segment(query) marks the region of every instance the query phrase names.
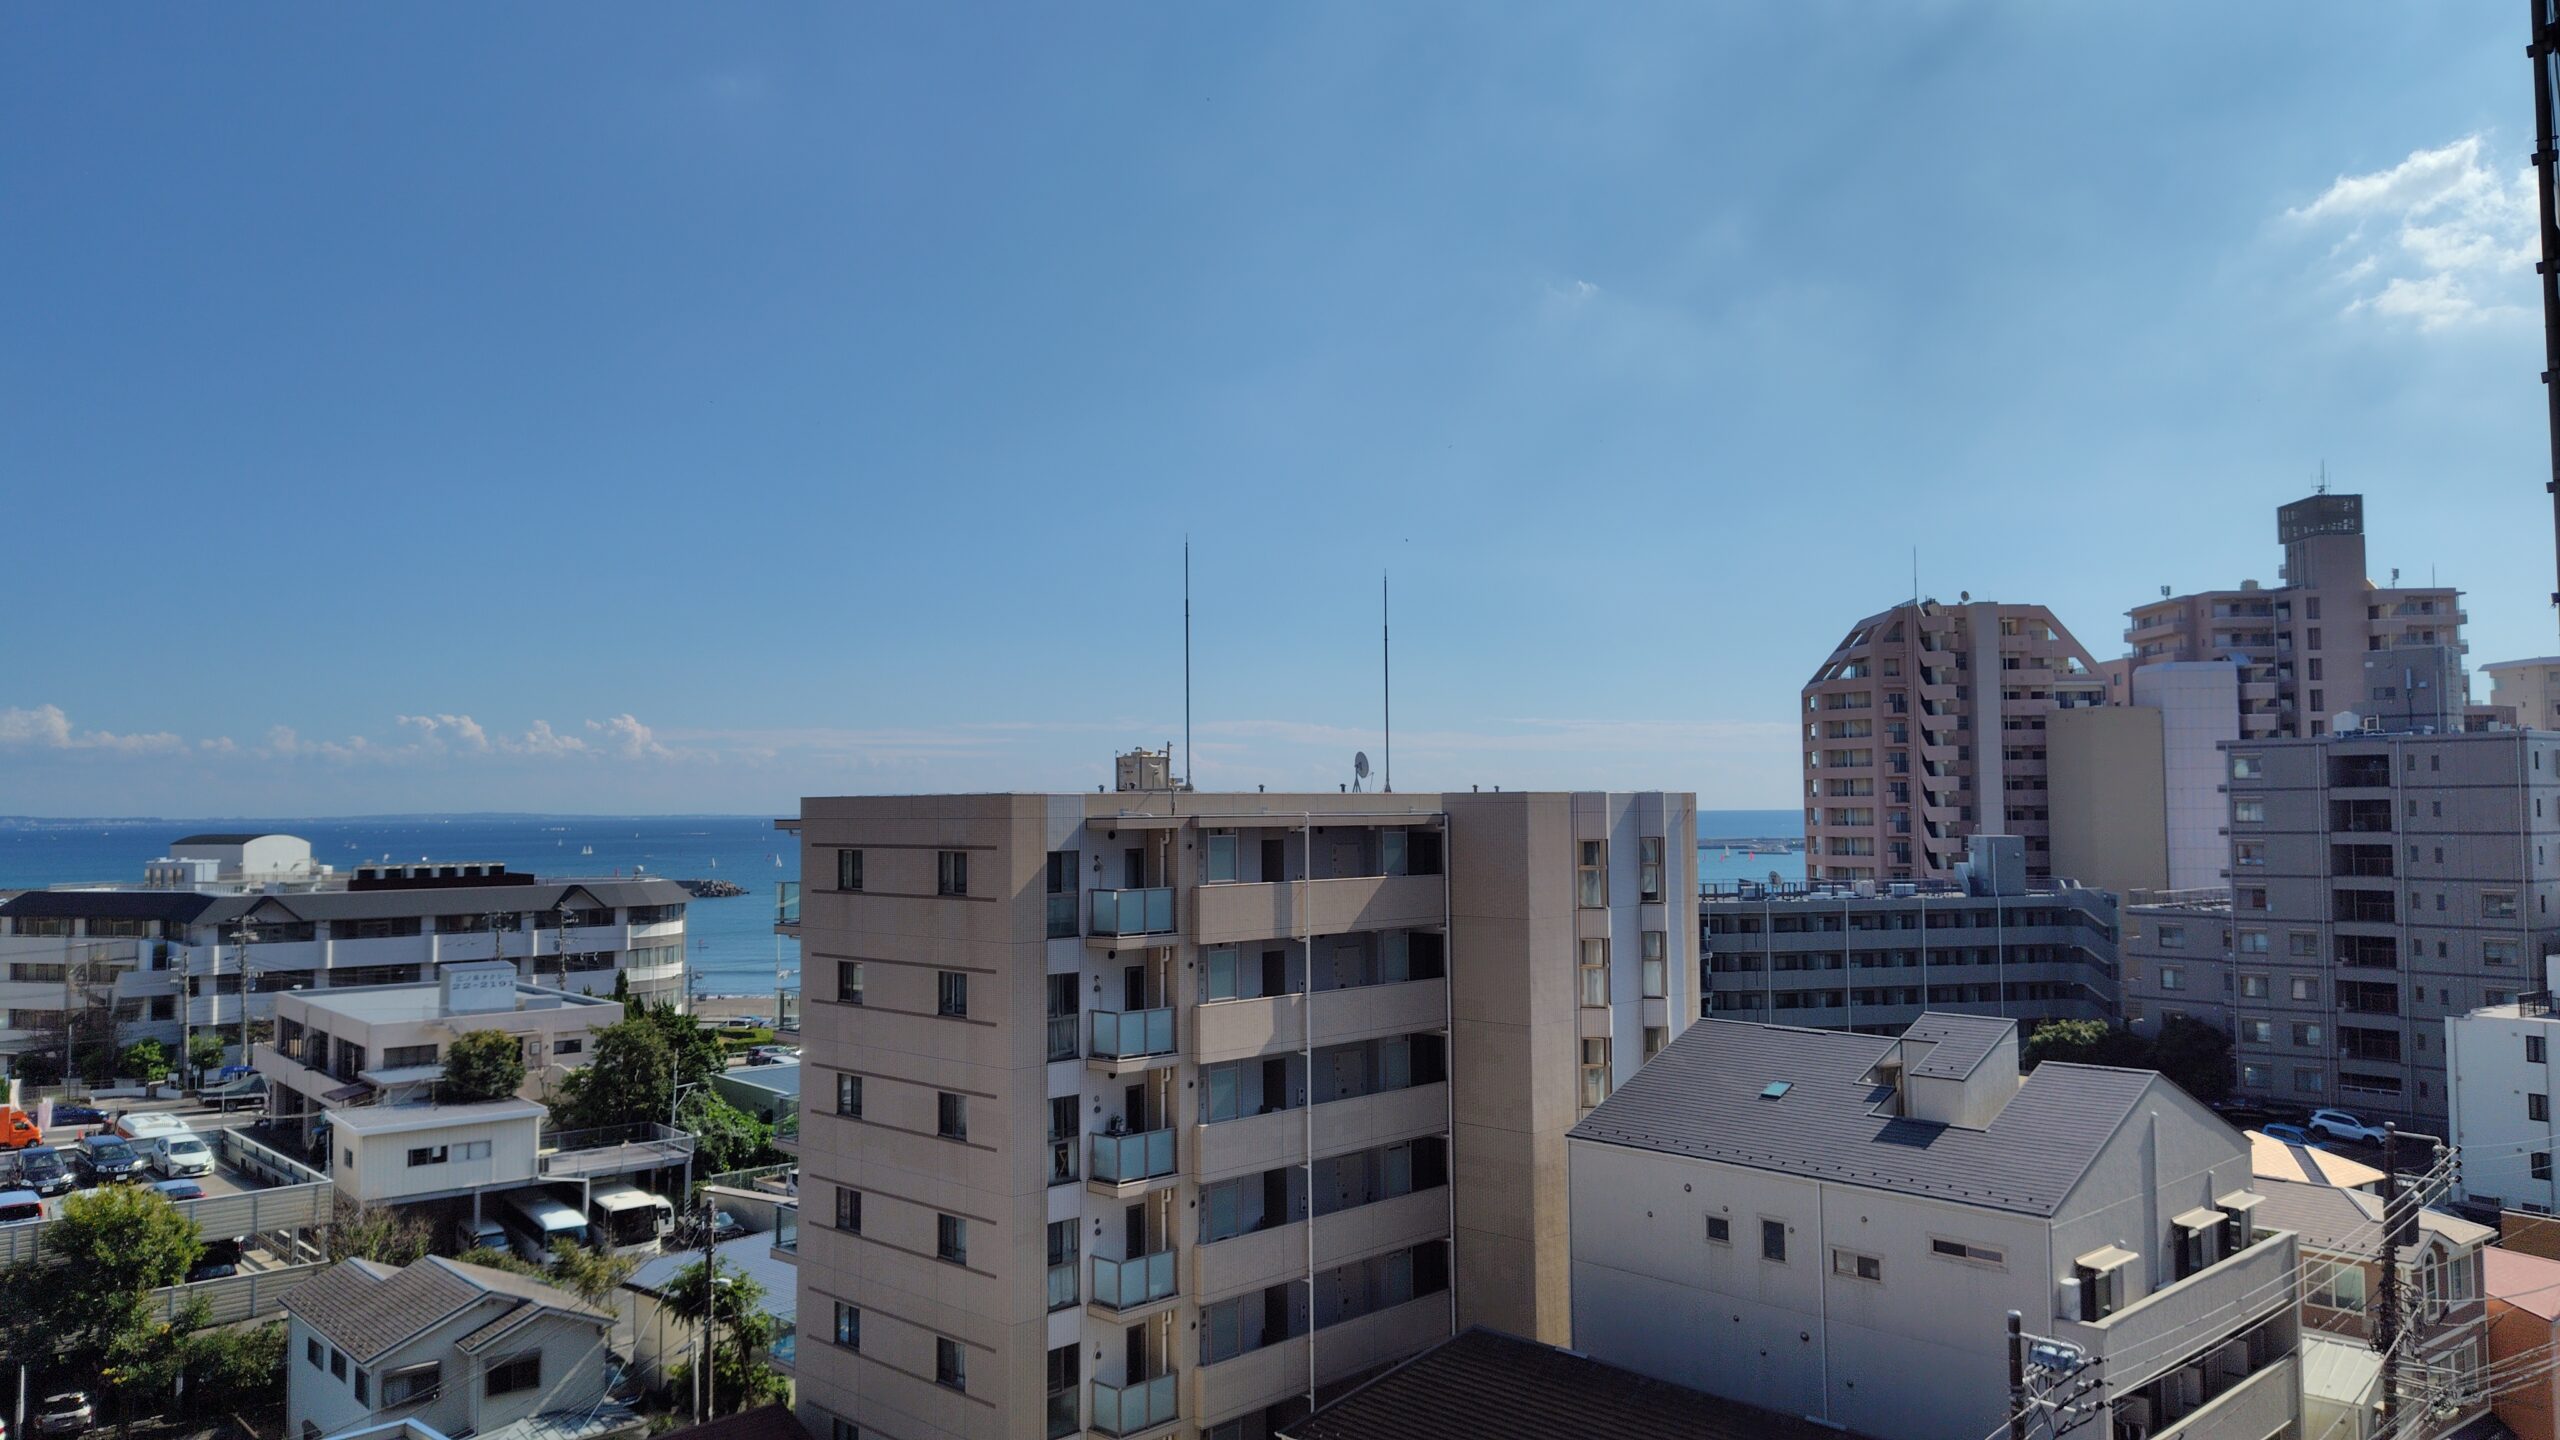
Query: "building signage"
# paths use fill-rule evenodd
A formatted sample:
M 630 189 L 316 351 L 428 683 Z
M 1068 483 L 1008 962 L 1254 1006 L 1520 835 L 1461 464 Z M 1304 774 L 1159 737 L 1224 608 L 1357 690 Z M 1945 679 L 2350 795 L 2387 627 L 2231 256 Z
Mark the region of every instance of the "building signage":
M 485 961 L 444 965 L 441 970 L 443 1008 L 446 1014 L 479 1013 L 514 1010 L 518 972 L 512 963 Z

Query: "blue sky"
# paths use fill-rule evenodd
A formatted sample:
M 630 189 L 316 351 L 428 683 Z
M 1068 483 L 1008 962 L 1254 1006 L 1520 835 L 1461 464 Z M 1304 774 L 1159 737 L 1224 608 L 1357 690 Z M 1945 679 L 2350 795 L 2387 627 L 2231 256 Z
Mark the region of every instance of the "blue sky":
M 275 814 L 467 809 L 773 810 L 805 792 L 1091 785 L 1116 747 L 1180 735 L 1180 544 L 1193 537 L 1200 784 L 1333 785 L 1378 738 L 1376 580 L 1394 571 L 1400 783 L 1694 787 L 1711 808 L 1792 804 L 1795 690 L 1851 621 L 1908 595 L 1914 541 L 1927 591 L 2047 602 L 2103 657 L 2142 597 L 2274 576 L 2273 509 L 2328 473 L 2365 496 L 2375 564 L 2466 588 L 2475 661 L 2553 652 L 2547 468 L 2530 245 L 2530 92 L 2514 6 L 2465 0 L 2424 6 L 2030 5 L 539 6 L 13 7 L 0 14 L 0 526 L 0 813 Z

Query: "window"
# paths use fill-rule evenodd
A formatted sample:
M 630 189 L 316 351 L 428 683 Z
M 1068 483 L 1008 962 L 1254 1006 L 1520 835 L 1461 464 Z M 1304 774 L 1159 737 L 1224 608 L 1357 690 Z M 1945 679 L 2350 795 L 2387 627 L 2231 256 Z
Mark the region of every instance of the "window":
M 1664 840 L 1660 837 L 1640 837 L 1639 842 L 1639 900 L 1643 903 L 1662 903 L 1665 895 L 1664 868 Z
M 2112 1269 L 2102 1271 L 2086 1265 L 2075 1268 L 2080 1283 L 2081 1319 L 2084 1323 L 2094 1323 L 2112 1314 L 2119 1304 L 2119 1281 L 2117 1272 Z
M 967 1137 L 965 1097 L 951 1092 L 937 1092 L 937 1133 L 940 1137 L 964 1141 Z
M 863 864 L 864 852 L 857 849 L 844 849 L 837 852 L 837 890 L 857 892 L 863 889 Z
M 1604 908 L 1608 903 L 1606 856 L 1606 841 L 1586 840 L 1577 844 L 1577 904 L 1584 908 Z
M 2293 931 L 2288 933 L 2288 954 L 2297 957 L 2315 957 L 2318 952 L 2318 935 L 2314 932 Z
M 969 1014 L 968 997 L 968 977 L 965 972 L 941 971 L 937 973 L 937 1013 L 946 1017 L 965 1017 Z
M 2164 950 L 2182 950 L 2187 948 L 2187 939 L 2184 927 L 2179 925 L 2162 925 L 2157 930 L 2155 940 L 2158 948 Z
M 2318 980 L 2314 977 L 2294 977 L 2289 980 L 2289 993 L 2292 1000 L 2317 1002 L 2319 997 L 2318 990 Z
M 325 1368 L 325 1350 L 318 1339 L 306 1337 L 306 1360 L 314 1369 Z
M 2273 1022 L 2265 1019 L 2243 1019 L 2240 1024 L 2240 1038 L 2243 1043 L 2263 1045 L 2273 1044 Z M 2265 1084 L 2262 1067 L 2248 1067 L 2260 1070 L 2259 1078 L 2250 1083 Z
M 2512 919 L 2517 918 L 2516 892 L 2509 890 L 2483 890 L 2482 895 L 2483 918 L 2491 920 Z M 2442 906 L 2441 894 L 2438 898 L 2440 910 Z
M 381 1399 L 385 1408 L 403 1405 L 429 1397 L 441 1386 L 441 1362 L 429 1362 L 395 1370 L 384 1376 L 381 1385 Z
M 416 1167 L 445 1164 L 448 1160 L 448 1148 L 442 1145 L 409 1148 L 406 1162 L 409 1167 Z
M 842 1231 L 859 1234 L 862 1229 L 862 1192 L 851 1188 L 836 1187 L 835 1227 Z
M 2264 998 L 2269 994 L 2268 977 L 2262 974 L 2244 974 L 2239 977 L 2239 992 L 2243 998 Z
M 841 1417 L 830 1417 L 830 1440 L 861 1440 L 861 1433 L 857 1425 Z
M 944 896 L 964 896 L 968 894 L 968 854 L 963 851 L 938 851 L 937 856 L 937 894 Z
M 486 1372 L 485 1394 L 490 1397 L 540 1388 L 541 1351 L 534 1350 L 494 1363 Z
M 1080 1362 L 1079 1345 L 1071 1343 L 1047 1351 L 1046 1378 L 1048 1412 L 1045 1433 L 1049 1440 L 1063 1440 L 1083 1429 L 1079 1407 Z
M 427 1045 L 387 1047 L 382 1051 L 382 1068 L 387 1069 L 410 1068 L 437 1064 L 437 1047 L 431 1043 Z
M 2266 931 L 2257 929 L 2241 929 L 2238 934 L 2238 953 L 2260 955 L 2270 953 L 2270 937 Z M 2264 892 L 2260 890 L 2258 905 L 2250 908 L 2263 908 L 2264 902 L 2263 898 Z
M 2545 1037 L 2538 1035 L 2529 1035 L 2524 1038 L 2526 1063 L 2541 1064 L 2547 1063 Z
M 937 1258 L 946 1262 L 965 1265 L 967 1261 L 967 1222 L 963 1218 L 940 1213 L 937 1217 Z
M 1707 1243 L 1722 1245 L 1731 1245 L 1729 1218 L 1723 1216 L 1709 1215 L 1704 1219 Z
M 1610 1050 L 1612 1041 L 1605 1037 L 1586 1037 L 1581 1040 L 1581 1072 L 1583 1104 L 1585 1108 L 1594 1107 L 1606 1100 L 1612 1088 L 1612 1076 Z
M 370 1386 L 368 1373 L 357 1369 L 352 1378 L 354 1399 L 360 1404 L 370 1405 Z
M 2313 1306 L 2361 1313 L 2366 1306 L 2365 1273 L 2358 1265 L 2332 1265 L 2322 1269 L 2315 1264 L 2305 1266 L 2315 1272 L 2307 1300 Z
M 2529 1120 L 2539 1122 L 2547 1121 L 2549 1117 L 2548 1095 L 2537 1093 L 2529 1093 L 2526 1097 L 2526 1106 Z
M 1079 856 L 1077 851 L 1059 851 L 1047 853 L 1045 880 L 1046 938 L 1072 938 L 1080 933 L 1077 900 L 1079 881 Z
M 2262 841 L 2239 841 L 2234 843 L 2234 862 L 2241 866 L 2263 867 L 2266 863 L 2266 843 Z
M 846 1348 L 859 1351 L 860 1346 L 860 1310 L 854 1306 L 837 1300 L 833 1305 L 833 1343 Z
M 1643 998 L 1656 999 L 1665 998 L 1667 993 L 1667 933 L 1659 930 L 1641 931 L 1640 993 Z
M 2185 989 L 2183 970 L 2180 966 L 2160 966 L 2159 977 L 2160 988 L 2165 991 L 2176 991 Z
M 2552 1177 L 2550 1152 L 2531 1152 L 2529 1156 L 2530 1172 L 2531 1178 L 2538 1181 L 2549 1181 Z
M 1643 1029 L 1643 1058 L 1649 1060 L 1667 1047 L 1669 1030 L 1664 1026 L 1650 1026 Z
M 2294 1072 L 2295 1087 L 2298 1092 L 2317 1095 L 2323 1091 L 2326 1078 L 2321 1070 L 2309 1068 L 2297 1068 Z
M 863 1077 L 849 1074 L 838 1074 L 836 1085 L 836 1114 L 859 1119 L 863 1114 Z
M 846 960 L 836 963 L 839 1002 L 852 1005 L 864 1005 L 864 968 L 862 962 Z
M 2261 1064 L 2243 1064 L 2240 1068 L 2240 1084 L 2247 1089 L 2263 1089 L 2270 1084 L 2268 1067 Z M 2258 1029 L 2257 1033 L 2243 1038 L 2255 1040 L 2259 1043 L 2264 1043 L 2264 1027 L 2266 1022 L 2252 1022 Z
M 2292 1043 L 2298 1048 L 2318 1048 L 2323 1042 L 2323 1034 L 2322 1025 L 2315 1023 L 2295 1023 L 2292 1027 Z
M 2004 1263 L 2004 1252 L 1997 1248 L 1950 1239 L 1933 1237 L 1931 1241 L 1931 1253 L 1939 1257 L 1997 1266 Z
M 1832 1252 L 1832 1268 L 1835 1275 L 1881 1283 L 1881 1263 L 1880 1258 L 1836 1248 Z
M 1786 1242 L 1787 1228 L 1781 1220 L 1762 1219 L 1761 1224 L 1761 1246 L 1763 1259 L 1783 1263 L 1786 1259 Z
M 348 1358 L 346 1354 L 333 1348 L 330 1352 L 330 1370 L 333 1378 L 344 1380 L 348 1374 Z
M 2251 779 L 2263 777 L 2262 757 L 2255 754 L 2234 754 L 2231 763 L 2231 774 L 2233 779 Z
M 2264 800 L 2256 799 L 2237 799 L 2232 802 L 2231 814 L 2233 822 L 2247 824 L 2263 823 L 2266 817 Z
M 947 1337 L 936 1337 L 936 1383 L 945 1387 L 965 1392 L 965 1356 L 960 1343 Z
M 551 1053 L 555 1056 L 575 1055 L 583 1052 L 583 1040 L 579 1038 L 555 1038 L 551 1047 Z
M 1608 960 L 1609 941 L 1605 938 L 1587 937 L 1579 941 L 1580 1004 L 1587 1008 L 1607 1008 L 1610 1003 Z

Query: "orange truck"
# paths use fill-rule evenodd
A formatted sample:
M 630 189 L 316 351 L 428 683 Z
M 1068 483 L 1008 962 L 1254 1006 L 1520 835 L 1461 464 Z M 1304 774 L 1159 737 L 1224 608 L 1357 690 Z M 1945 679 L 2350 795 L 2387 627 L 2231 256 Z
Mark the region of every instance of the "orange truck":
M 0 1106 L 0 1150 L 19 1150 L 40 1142 L 43 1136 L 34 1121 L 24 1110 L 14 1106 Z

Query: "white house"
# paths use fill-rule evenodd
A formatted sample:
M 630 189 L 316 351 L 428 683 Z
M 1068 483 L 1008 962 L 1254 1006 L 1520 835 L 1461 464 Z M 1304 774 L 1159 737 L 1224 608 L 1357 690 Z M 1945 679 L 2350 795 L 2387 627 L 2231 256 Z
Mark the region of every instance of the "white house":
M 289 1317 L 286 1412 L 288 1434 L 296 1440 L 316 1440 L 394 1421 L 410 1421 L 449 1435 L 490 1436 L 520 1422 L 537 1421 L 548 1440 L 593 1440 L 638 1430 L 638 1417 L 607 1399 L 607 1347 L 614 1316 L 564 1291 L 512 1273 L 431 1257 L 401 1269 L 356 1259 L 343 1262 L 292 1292 L 283 1304 Z
M 529 1185 L 540 1178 L 540 1133 L 546 1107 L 520 1098 L 467 1105 L 354 1106 L 328 1112 L 331 1175 L 340 1193 L 360 1202 L 401 1204 Z
M 2175 1433 L 2253 1440 L 2298 1432 L 2301 1408 L 2296 1240 L 2255 1223 L 2250 1151 L 2239 1132 L 2153 1072 L 2048 1062 L 2021 1080 L 2015 1024 L 1994 1018 L 1925 1014 L 1897 1037 L 1707 1020 L 1693 1026 L 1568 1133 L 1573 1334 L 1577 1351 L 1657 1378 L 1891 1440 L 1970 1440 L 2005 1431 L 2011 1414 L 2006 1314 L 2020 1312 L 2032 1346 L 2031 1389 L 2092 1408 L 2090 1436 Z
M 2560 1182 L 2554 1179 L 2555 1130 L 2553 1115 L 2560 1088 L 2553 1078 L 2553 1054 L 2560 1049 L 2560 1017 L 2555 1017 L 2549 990 L 2523 995 L 2514 1003 L 2483 1007 L 2445 1020 L 2449 1139 L 2462 1157 L 2454 1193 L 2474 1203 L 2546 1214 L 2560 1213 Z

